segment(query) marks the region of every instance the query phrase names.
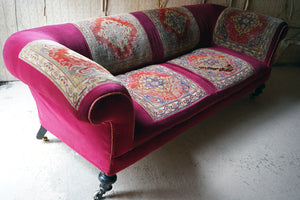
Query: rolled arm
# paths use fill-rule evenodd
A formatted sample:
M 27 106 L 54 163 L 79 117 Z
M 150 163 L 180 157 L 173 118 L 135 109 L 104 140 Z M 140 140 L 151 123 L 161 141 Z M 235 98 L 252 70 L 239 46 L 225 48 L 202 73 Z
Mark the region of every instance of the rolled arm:
M 266 66 L 271 66 L 274 56 L 276 50 L 279 43 L 285 36 L 288 30 L 288 26 L 283 20 L 264 15 L 249 11 L 247 11 L 229 7 L 224 10 L 220 15 L 218 19 L 214 30 L 213 41 L 216 45 L 230 49 L 251 57 L 266 64 Z
M 10 51 L 11 56 L 6 52 L 5 58 L 7 67 L 15 76 L 24 82 L 31 88 L 42 95 L 46 99 L 53 102 L 61 109 L 68 110 L 79 120 L 96 125 L 108 122 L 111 126 L 111 133 L 113 140 L 112 156 L 116 157 L 128 151 L 133 140 L 134 122 L 134 112 L 132 100 L 126 88 L 120 84 L 119 80 L 104 68 L 93 61 L 78 53 L 55 41 L 45 39 L 29 41 L 20 51 L 13 52 L 14 50 Z M 5 50 L 14 49 L 8 43 Z M 13 62 L 9 60 L 13 58 L 18 60 Z M 14 58 L 13 53 L 17 54 Z

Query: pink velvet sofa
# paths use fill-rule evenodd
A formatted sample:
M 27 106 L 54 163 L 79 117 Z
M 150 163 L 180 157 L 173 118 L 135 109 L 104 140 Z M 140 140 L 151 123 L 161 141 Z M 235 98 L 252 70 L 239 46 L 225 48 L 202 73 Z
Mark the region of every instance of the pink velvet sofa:
M 99 192 L 95 194 L 94 199 L 100 199 L 104 193 L 112 188 L 112 184 L 116 181 L 116 173 L 126 168 L 202 120 L 235 100 L 257 88 L 257 94 L 270 76 L 272 61 L 278 44 L 287 32 L 287 24 L 281 20 L 247 11 L 210 4 L 200 4 L 180 7 L 150 10 L 86 20 L 80 22 L 40 27 L 15 33 L 6 42 L 3 53 L 6 66 L 13 75 L 28 85 L 37 104 L 41 127 L 37 137 L 42 138 L 48 130 L 102 171 L 99 176 L 101 183 Z

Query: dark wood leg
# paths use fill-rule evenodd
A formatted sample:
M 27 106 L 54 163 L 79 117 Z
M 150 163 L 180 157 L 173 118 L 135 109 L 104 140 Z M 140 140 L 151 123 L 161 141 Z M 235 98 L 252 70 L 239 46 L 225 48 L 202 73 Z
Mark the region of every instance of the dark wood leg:
M 106 192 L 111 190 L 112 188 L 112 184 L 116 182 L 117 178 L 117 176 L 116 175 L 108 176 L 104 173 L 102 172 L 100 172 L 99 177 L 98 177 L 100 181 L 100 190 L 96 193 L 94 195 L 94 200 L 98 200 L 102 199 L 102 197 Z
M 45 135 L 47 131 L 43 126 L 41 126 L 36 136 L 37 139 L 41 139 L 45 141 L 48 141 L 48 139 Z
M 262 85 L 255 89 L 253 93 L 250 94 L 250 97 L 253 98 L 257 97 L 258 96 L 262 93 L 264 88 L 266 87 L 265 84 L 262 84 Z

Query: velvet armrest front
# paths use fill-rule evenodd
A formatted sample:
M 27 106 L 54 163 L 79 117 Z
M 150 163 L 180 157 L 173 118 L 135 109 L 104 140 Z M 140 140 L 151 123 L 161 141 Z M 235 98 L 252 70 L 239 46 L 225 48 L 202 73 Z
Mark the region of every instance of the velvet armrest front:
M 134 132 L 134 112 L 132 100 L 126 88 L 120 84 L 119 80 L 103 67 L 86 57 L 51 39 L 51 38 L 26 41 L 26 38 L 21 38 L 22 34 L 12 36 L 7 41 L 4 50 L 4 57 L 6 65 L 10 72 L 37 92 L 47 101 L 51 101 L 53 105 L 60 109 L 67 110 L 81 121 L 89 123 L 94 126 L 104 123 L 109 123 L 111 127 L 110 137 L 113 138 L 112 142 L 112 157 L 117 157 L 130 150 L 133 142 Z

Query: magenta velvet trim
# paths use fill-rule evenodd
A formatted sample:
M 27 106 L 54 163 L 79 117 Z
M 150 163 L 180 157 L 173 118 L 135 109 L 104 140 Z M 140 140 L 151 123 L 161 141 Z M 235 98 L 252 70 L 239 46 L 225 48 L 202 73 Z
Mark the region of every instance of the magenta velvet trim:
M 216 88 L 211 82 L 204 78 L 198 75 L 187 69 L 175 64 L 171 63 L 164 63 L 162 65 L 167 67 L 177 72 L 182 74 L 195 82 L 199 85 L 210 95 L 216 92 L 217 90 Z
M 151 46 L 152 54 L 152 59 L 153 63 L 156 63 L 163 60 L 164 58 L 163 46 L 158 32 L 154 24 L 153 23 L 145 13 L 141 12 L 132 12 L 134 13 L 130 13 L 137 18 L 143 27 L 147 35 Z
M 78 111 L 79 115 L 84 116 L 88 116 L 89 120 L 91 124 L 98 125 L 107 122 L 111 123 L 112 128 L 113 140 L 112 142 L 114 147 L 112 150 L 112 157 L 116 157 L 121 155 L 127 152 L 131 149 L 133 143 L 134 137 L 134 130 L 135 120 L 133 104 L 130 96 L 126 89 L 119 84 L 115 83 L 105 83 L 96 87 L 87 94 L 82 101 L 80 110 Z M 80 116 L 77 117 L 80 119 Z
M 12 74 L 26 83 L 28 80 L 22 79 L 24 71 L 26 73 L 27 68 L 23 70 L 23 67 L 17 67 L 20 61 L 18 57 L 19 53 L 24 46 L 33 41 L 36 40 L 46 39 L 55 41 L 73 50 L 74 51 L 91 59 L 91 54 L 84 38 L 80 31 L 72 24 L 68 24 L 54 25 L 41 27 L 22 31 L 16 33 L 9 37 L 6 42 L 4 48 L 3 53 L 3 57 L 7 68 Z
M 186 8 L 192 13 L 198 24 L 200 32 L 200 39 L 199 46 L 202 47 L 206 47 L 211 45 L 212 43 L 213 33 L 216 22 L 218 18 L 221 13 L 226 7 L 220 5 L 208 4 L 195 4 L 197 5 L 193 5 L 183 6 Z
M 33 41 L 43 39 L 55 41 L 87 57 L 91 58 L 90 52 L 88 48 L 85 40 L 80 31 L 72 24 L 68 23 L 69 24 L 54 25 L 41 27 L 22 31 L 16 33 L 9 37 L 5 44 L 3 54 L 4 59 L 6 66 L 11 73 L 30 87 L 35 88 L 35 90 L 43 95 L 47 99 L 50 101 L 55 102 L 63 109 L 67 109 L 73 114 L 78 116 L 77 111 L 73 108 L 60 91 L 49 79 L 33 67 L 18 58 L 19 53 L 25 45 Z M 87 121 L 87 116 L 85 116 L 85 120 Z
M 66 109 L 60 109 L 57 104 L 46 100 L 46 99 L 37 92 L 34 89 L 30 88 L 33 96 L 37 104 L 38 111 L 41 124 L 50 132 L 56 136 L 60 140 L 69 146 L 85 158 L 94 165 L 106 173 L 110 171 L 112 143 L 111 127 L 108 123 L 104 123 L 96 126 L 89 123 L 86 123 L 79 120 Z
M 84 116 L 88 116 L 93 120 L 92 123 L 96 123 L 97 120 L 92 118 L 94 117 L 93 116 L 89 116 L 90 107 L 94 102 L 97 98 L 101 97 L 101 96 L 113 93 L 122 93 L 130 97 L 130 96 L 125 88 L 120 85 L 121 84 L 115 83 L 110 82 L 108 83 L 104 83 L 100 85 L 97 86 L 87 93 L 83 99 L 79 107 L 78 112 L 78 119 L 79 119 Z M 128 115 L 130 114 L 128 113 L 127 113 Z M 114 105 L 117 106 L 119 105 Z

